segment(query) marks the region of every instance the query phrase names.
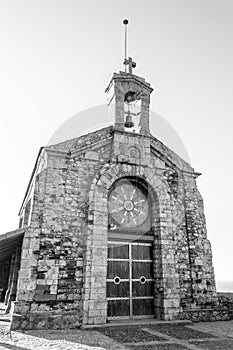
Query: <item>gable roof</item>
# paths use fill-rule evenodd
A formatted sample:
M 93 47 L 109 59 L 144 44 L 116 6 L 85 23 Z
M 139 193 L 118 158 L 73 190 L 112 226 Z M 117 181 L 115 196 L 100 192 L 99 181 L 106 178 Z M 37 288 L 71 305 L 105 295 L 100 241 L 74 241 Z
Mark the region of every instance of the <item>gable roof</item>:
M 102 128 L 87 134 L 63 142 L 48 146 L 41 147 L 34 167 L 30 179 L 20 210 L 22 209 L 25 200 L 36 171 L 43 150 L 45 151 L 66 154 L 70 156 L 74 156 L 78 153 L 88 149 L 99 143 L 102 143 L 108 139 L 113 137 L 114 130 L 113 126 L 107 126 L 109 127 Z M 196 175 L 200 175 L 200 173 L 195 173 L 194 170 L 189 163 L 188 163 L 173 151 L 154 136 L 150 133 L 151 143 L 151 151 L 161 159 L 169 164 L 171 164 L 181 171 L 192 173 Z
M 113 126 L 107 126 L 109 127 L 102 128 L 86 134 L 57 144 L 48 146 L 45 147 L 46 150 L 52 150 L 66 152 L 71 152 L 85 146 L 90 146 L 94 143 L 107 137 L 111 134 L 113 130 Z

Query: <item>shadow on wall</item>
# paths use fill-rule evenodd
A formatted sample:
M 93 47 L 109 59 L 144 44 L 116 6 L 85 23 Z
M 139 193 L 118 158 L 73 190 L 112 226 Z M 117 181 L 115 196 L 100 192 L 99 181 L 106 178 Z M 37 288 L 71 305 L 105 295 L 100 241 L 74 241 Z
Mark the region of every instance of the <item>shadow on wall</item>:
M 106 105 L 99 105 L 80 112 L 66 120 L 53 134 L 50 139 L 48 145 L 56 144 L 65 141 L 75 138 L 93 131 L 114 124 L 113 119 L 109 115 L 108 109 Z M 150 110 L 150 128 L 151 134 L 157 138 L 176 153 L 182 158 L 190 164 L 190 159 L 188 153 L 182 140 L 174 128 L 162 117 L 156 113 Z

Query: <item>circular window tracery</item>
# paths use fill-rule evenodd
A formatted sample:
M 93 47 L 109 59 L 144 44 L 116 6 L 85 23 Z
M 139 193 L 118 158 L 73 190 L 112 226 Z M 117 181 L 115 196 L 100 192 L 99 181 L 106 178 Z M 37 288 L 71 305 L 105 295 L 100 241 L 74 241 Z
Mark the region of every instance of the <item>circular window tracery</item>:
M 137 183 L 126 179 L 123 181 L 119 181 L 114 187 L 110 193 L 108 205 L 109 213 L 114 222 L 118 227 L 131 228 L 139 226 L 144 223 L 148 216 L 149 211 L 148 190 L 147 192 L 137 185 Z

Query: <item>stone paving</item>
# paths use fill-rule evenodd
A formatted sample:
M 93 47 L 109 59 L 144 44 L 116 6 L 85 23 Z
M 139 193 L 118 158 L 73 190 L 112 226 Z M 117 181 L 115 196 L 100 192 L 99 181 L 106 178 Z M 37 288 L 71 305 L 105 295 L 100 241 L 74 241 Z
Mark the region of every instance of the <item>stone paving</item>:
M 117 327 L 104 327 L 94 330 L 42 330 L 28 331 L 24 333 L 15 331 L 9 332 L 9 324 L 0 321 L 0 350 L 99 350 L 189 350 L 233 350 L 233 319 L 232 321 L 190 324 L 186 324 L 158 323 L 127 326 L 127 324 Z

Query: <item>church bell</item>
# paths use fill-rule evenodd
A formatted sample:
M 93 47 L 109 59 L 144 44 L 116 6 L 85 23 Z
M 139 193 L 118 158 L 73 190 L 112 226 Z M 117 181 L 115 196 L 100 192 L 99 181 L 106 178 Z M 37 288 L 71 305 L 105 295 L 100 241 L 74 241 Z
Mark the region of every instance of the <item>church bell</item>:
M 125 122 L 125 128 L 130 128 L 134 126 L 134 124 L 132 120 L 132 115 L 131 117 L 130 111 L 128 111 Z

